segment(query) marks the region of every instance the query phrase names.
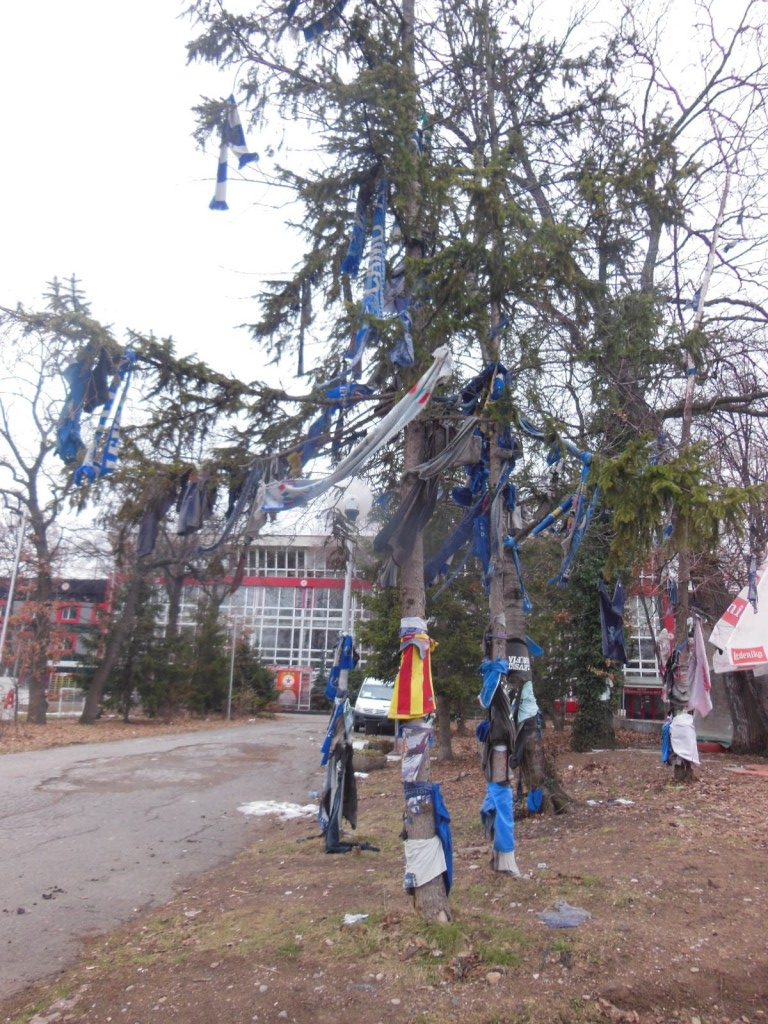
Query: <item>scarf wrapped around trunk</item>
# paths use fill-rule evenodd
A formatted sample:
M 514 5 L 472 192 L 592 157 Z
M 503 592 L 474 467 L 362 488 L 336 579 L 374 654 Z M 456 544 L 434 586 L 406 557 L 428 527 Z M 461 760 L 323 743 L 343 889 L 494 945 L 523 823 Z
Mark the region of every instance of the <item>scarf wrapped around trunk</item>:
M 401 658 L 388 717 L 397 720 L 409 720 L 422 718 L 435 712 L 436 706 L 431 671 L 431 653 L 437 644 L 422 630 L 414 630 L 401 636 Z

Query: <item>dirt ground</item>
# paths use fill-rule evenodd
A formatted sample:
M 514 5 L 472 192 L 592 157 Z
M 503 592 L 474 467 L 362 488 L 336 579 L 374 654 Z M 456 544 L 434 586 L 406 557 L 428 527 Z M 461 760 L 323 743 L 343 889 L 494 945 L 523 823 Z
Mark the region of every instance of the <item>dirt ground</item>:
M 401 787 L 396 762 L 361 779 L 358 838 L 379 847 L 379 851 L 325 856 L 313 819 L 253 821 L 253 845 L 232 864 L 186 886 L 170 904 L 108 936 L 91 940 L 78 967 L 0 1007 L 0 1021 L 16 1024 L 177 1021 L 192 1024 L 289 1021 L 298 1024 L 326 1024 L 362 1020 L 367 1024 L 585 1024 L 609 1021 L 645 1024 L 715 1024 L 768 1021 L 768 944 L 766 940 L 768 840 L 768 778 L 729 771 L 755 759 L 706 754 L 692 786 L 678 786 L 660 762 L 655 747 L 577 754 L 567 751 L 563 737 L 547 735 L 565 785 L 577 802 L 566 816 L 529 818 L 517 824 L 517 859 L 525 876 L 518 880 L 492 874 L 477 814 L 484 789 L 472 740 L 459 740 L 457 760 L 432 767 L 453 818 L 454 863 L 453 922 L 443 927 L 422 924 L 402 890 Z M 574 930 L 552 930 L 536 917 L 560 899 L 590 912 L 592 918 Z M 346 914 L 368 914 L 366 921 L 348 927 L 341 922 Z

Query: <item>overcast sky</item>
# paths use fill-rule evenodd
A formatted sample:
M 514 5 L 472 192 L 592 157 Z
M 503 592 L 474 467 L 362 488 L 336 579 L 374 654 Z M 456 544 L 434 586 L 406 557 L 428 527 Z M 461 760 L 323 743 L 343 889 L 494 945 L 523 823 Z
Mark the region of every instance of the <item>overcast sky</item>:
M 236 171 L 229 176 L 229 212 L 209 211 L 217 163 L 217 144 L 201 153 L 192 137 L 193 107 L 201 94 L 224 98 L 234 87 L 234 72 L 186 64 L 185 44 L 194 32 L 189 20 L 180 17 L 181 0 L 132 0 L 129 5 L 100 0 L 29 0 L 4 5 L 0 41 L 0 88 L 4 143 L 0 171 L 0 192 L 3 206 L 0 305 L 39 304 L 47 280 L 76 273 L 88 293 L 96 317 L 114 325 L 119 339 L 126 327 L 174 336 L 182 352 L 196 352 L 219 369 L 249 380 L 262 375 L 263 362 L 246 333 L 234 325 L 257 317 L 253 299 L 261 275 L 289 270 L 300 250 L 280 227 L 281 218 L 253 204 L 269 198 L 264 186 L 238 181 Z M 265 140 L 249 137 L 251 149 L 262 150 Z
M 235 170 L 230 173 L 228 213 L 209 211 L 217 160 L 216 143 L 203 154 L 192 139 L 193 107 L 201 94 L 225 98 L 235 87 L 235 71 L 186 64 L 185 44 L 195 32 L 189 20 L 180 16 L 182 0 L 133 0 L 129 5 L 100 0 L 26 0 L 4 4 L 0 40 L 0 89 L 4 146 L 0 169 L 0 195 L 3 203 L 0 305 L 40 303 L 46 280 L 76 272 L 89 296 L 96 316 L 115 327 L 119 339 L 126 327 L 174 336 L 182 353 L 195 352 L 221 370 L 252 380 L 263 373 L 263 359 L 237 324 L 257 318 L 257 307 L 252 298 L 264 276 L 288 272 L 300 255 L 300 240 L 281 225 L 285 214 L 265 208 L 279 198 L 267 186 L 239 180 Z M 539 17 L 561 22 L 569 0 L 541 1 Z M 250 131 L 249 146 L 262 153 L 278 139 L 258 138 Z M 598 0 L 591 16 L 595 27 L 612 3 Z

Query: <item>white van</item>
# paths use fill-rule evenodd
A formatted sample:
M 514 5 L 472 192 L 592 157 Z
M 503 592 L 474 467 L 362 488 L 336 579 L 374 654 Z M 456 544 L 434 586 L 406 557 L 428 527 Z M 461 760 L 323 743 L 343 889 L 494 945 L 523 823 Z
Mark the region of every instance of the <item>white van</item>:
M 361 686 L 354 707 L 354 728 L 356 732 L 363 728 L 366 733 L 394 732 L 395 722 L 387 717 L 391 702 L 394 689 L 394 683 L 370 677 L 366 677 Z

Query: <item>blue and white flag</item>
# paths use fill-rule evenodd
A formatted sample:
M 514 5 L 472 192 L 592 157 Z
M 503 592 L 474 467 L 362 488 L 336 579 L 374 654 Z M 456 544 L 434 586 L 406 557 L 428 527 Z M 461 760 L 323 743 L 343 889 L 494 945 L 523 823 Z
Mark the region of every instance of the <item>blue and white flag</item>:
M 228 156 L 230 151 L 238 157 L 240 170 L 250 162 L 258 161 L 259 157 L 257 153 L 249 152 L 247 147 L 238 109 L 233 95 L 229 95 L 227 102 L 227 110 L 225 122 L 222 128 L 215 194 L 209 205 L 209 209 L 220 210 L 227 210 L 226 194 L 228 166 Z
M 385 179 L 381 179 L 378 184 L 372 221 L 368 262 L 362 304 L 362 313 L 364 317 L 381 318 L 383 314 L 384 300 L 386 237 L 385 231 L 387 207 L 387 183 Z M 367 344 L 375 330 L 370 323 L 364 322 L 358 330 L 345 356 L 351 371 L 359 370 L 363 354 Z

